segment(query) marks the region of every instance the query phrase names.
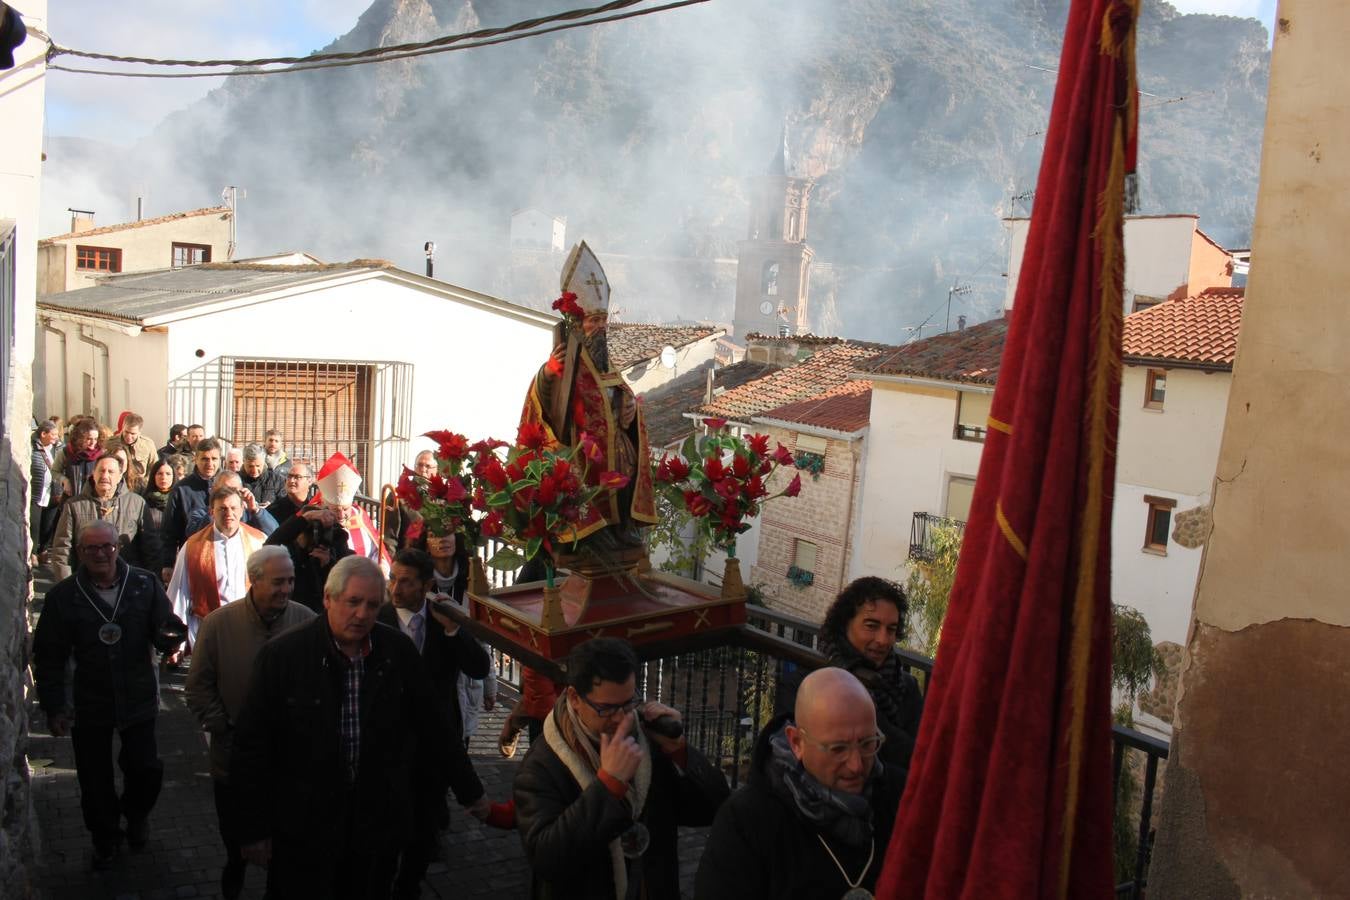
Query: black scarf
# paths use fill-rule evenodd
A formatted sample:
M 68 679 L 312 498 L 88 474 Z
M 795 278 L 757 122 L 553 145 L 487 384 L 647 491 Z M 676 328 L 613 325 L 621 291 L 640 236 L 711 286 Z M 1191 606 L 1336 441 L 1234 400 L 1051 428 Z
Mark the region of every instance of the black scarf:
M 808 773 L 793 753 L 787 739 L 784 727 L 770 737 L 771 756 L 767 762 L 766 771 L 771 789 L 793 805 L 800 817 L 828 838 L 852 847 L 865 847 L 873 837 L 871 799 L 873 785 L 883 768 L 880 761 L 875 761 L 861 794 L 853 794 L 828 788 Z
M 879 668 L 853 647 L 846 637 L 822 633 L 820 637 L 820 648 L 831 664 L 849 671 L 865 686 L 875 703 L 880 721 L 897 725 L 905 721 L 906 711 L 915 698 L 909 697 L 913 684 L 910 679 L 901 677 L 898 655 L 892 651 Z

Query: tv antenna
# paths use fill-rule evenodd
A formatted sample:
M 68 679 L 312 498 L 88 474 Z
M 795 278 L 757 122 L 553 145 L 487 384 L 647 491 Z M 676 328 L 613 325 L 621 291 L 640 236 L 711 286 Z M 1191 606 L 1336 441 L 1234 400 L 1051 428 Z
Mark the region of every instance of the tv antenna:
M 946 322 L 944 326 L 944 333 L 950 330 L 950 316 L 952 297 L 955 295 L 962 295 L 972 293 L 973 287 L 969 284 L 958 283 L 954 283 L 949 289 L 946 307 Z

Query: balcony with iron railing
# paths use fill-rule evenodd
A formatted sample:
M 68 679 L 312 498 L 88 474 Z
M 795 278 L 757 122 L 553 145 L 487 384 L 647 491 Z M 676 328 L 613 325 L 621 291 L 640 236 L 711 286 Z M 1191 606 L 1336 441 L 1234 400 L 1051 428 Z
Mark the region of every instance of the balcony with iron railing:
M 959 534 L 964 533 L 965 521 L 938 516 L 927 512 L 915 512 L 912 520 L 909 553 L 909 560 L 931 562 L 935 557 L 934 530 L 943 526 L 955 528 Z
M 735 789 L 748 775 L 753 748 L 761 730 L 782 706 L 781 689 L 803 672 L 827 664 L 819 646 L 820 624 L 755 604 L 747 604 L 748 628 L 728 636 L 726 644 L 707 649 L 646 660 L 638 674 L 638 691 L 644 697 L 681 709 L 689 742 L 723 770 Z M 1117 897 L 1142 898 L 1153 837 L 1152 815 L 1160 760 L 1168 758 L 1168 742 L 1117 724 L 1113 728 L 1113 775 L 1117 782 L 1127 770 L 1143 769 L 1143 790 L 1136 812 L 1128 810 L 1139 843 L 1129 878 L 1116 886 Z M 925 694 L 932 675 L 933 659 L 898 645 L 896 649 L 902 668 L 914 675 Z M 519 689 L 521 662 L 500 648 L 491 649 L 499 683 Z M 489 583 L 496 589 L 514 584 L 514 573 L 486 568 Z M 964 523 L 922 513 L 915 515 L 916 536 L 922 515 L 926 526 L 941 523 L 964 527 Z M 503 544 L 490 538 L 478 551 L 486 563 Z

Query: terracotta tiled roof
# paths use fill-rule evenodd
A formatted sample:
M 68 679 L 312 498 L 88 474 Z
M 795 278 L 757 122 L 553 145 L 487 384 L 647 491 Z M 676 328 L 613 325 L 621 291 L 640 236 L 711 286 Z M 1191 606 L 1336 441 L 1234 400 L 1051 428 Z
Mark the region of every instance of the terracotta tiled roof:
M 160 224 L 186 218 L 216 214 L 232 214 L 230 207 L 211 207 L 180 212 L 138 221 L 116 224 L 53 236 L 39 241 L 39 246 L 57 241 L 101 235 L 136 228 Z
M 715 398 L 712 403 L 699 407 L 697 412 L 708 416 L 721 417 L 743 422 L 752 417 L 793 402 L 818 397 L 845 383 L 851 371 L 863 360 L 876 355 L 875 345 L 863 346 L 846 342 L 823 347 L 801 363 L 774 371 Z
M 855 380 L 845 382 L 821 396 L 784 405 L 767 411 L 755 417 L 755 421 L 772 420 L 851 434 L 869 425 L 872 388 L 870 380 Z
M 924 339 L 874 356 L 857 366 L 858 371 L 877 374 L 900 375 L 970 383 L 995 384 L 1007 332 L 1008 320 L 1000 318 L 969 327 L 961 331 L 949 332 Z
M 719 330 L 709 326 L 697 326 L 693 327 L 619 323 L 611 323 L 606 332 L 611 363 L 616 370 L 622 370 L 645 360 L 656 358 L 664 346 L 681 347 L 707 337 Z
M 1190 363 L 1218 369 L 1231 369 L 1235 358 L 1244 302 L 1245 287 L 1208 288 L 1196 296 L 1174 299 L 1129 315 L 1124 319 L 1123 342 L 1124 357 L 1129 360 Z
M 684 415 L 699 406 L 705 396 L 708 365 L 705 364 L 645 394 L 642 399 L 644 417 L 650 446 L 656 450 L 683 439 L 694 431 L 695 423 Z M 774 367 L 766 363 L 743 361 L 714 370 L 714 387 L 731 390 L 773 371 Z

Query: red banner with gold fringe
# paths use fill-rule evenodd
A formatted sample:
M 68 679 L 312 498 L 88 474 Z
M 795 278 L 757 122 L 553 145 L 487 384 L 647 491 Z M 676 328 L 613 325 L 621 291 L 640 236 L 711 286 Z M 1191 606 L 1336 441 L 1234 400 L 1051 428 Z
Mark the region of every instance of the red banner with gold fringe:
M 1112 843 L 1109 554 L 1119 395 L 1123 301 L 1123 220 L 1126 174 L 1133 169 L 1137 105 L 1134 65 L 1134 31 L 1140 0 L 1072 0 L 1025 253 L 964 543 L 909 779 L 876 895 L 887 898 L 1105 898 L 1112 892 Z

